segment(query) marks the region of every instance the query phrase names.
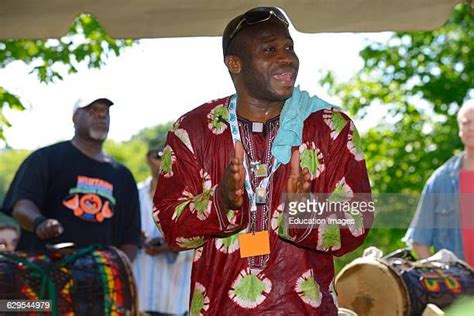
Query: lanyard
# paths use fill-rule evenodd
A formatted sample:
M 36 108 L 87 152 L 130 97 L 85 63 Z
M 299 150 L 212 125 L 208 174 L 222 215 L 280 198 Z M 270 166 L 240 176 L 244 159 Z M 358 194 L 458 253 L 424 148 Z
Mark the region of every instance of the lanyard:
M 234 145 L 238 140 L 242 143 L 239 129 L 237 120 L 236 107 L 237 100 L 236 95 L 232 95 L 229 102 L 229 120 L 230 128 Z M 247 164 L 246 159 L 244 159 L 243 163 L 245 171 L 245 177 L 244 186 L 249 198 L 250 204 L 250 212 L 257 212 L 256 194 L 252 188 L 250 181 L 250 170 Z M 279 161 L 276 164 L 276 159 L 272 158 L 272 164 L 271 171 L 260 183 L 257 188 L 262 189 L 266 192 L 270 179 L 273 174 L 278 168 L 280 165 Z

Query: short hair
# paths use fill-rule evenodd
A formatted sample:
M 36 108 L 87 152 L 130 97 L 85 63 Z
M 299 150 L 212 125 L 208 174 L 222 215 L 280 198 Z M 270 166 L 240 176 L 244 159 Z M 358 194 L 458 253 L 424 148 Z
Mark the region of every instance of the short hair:
M 224 58 L 228 55 L 234 55 L 234 54 L 230 52 L 232 44 L 234 44 L 235 41 L 237 36 L 236 36 L 232 39 L 231 40 L 230 36 L 233 31 L 237 26 L 243 17 L 243 14 L 241 14 L 232 19 L 227 25 L 223 33 L 222 40 L 222 47 Z
M 459 122 L 461 118 L 465 113 L 467 110 L 474 107 L 474 98 L 472 99 L 468 99 L 470 100 L 465 101 L 459 110 L 457 114 L 457 121 Z
M 281 10 L 275 7 L 257 7 L 249 10 L 244 13 L 237 16 L 230 21 L 225 28 L 223 33 L 222 40 L 222 46 L 224 58 L 229 55 L 233 55 L 242 56 L 238 53 L 242 50 L 242 43 L 233 44 L 238 41 L 239 35 L 243 29 L 247 28 L 244 26 L 249 26 L 275 19 L 286 26 L 288 29 L 289 23 Z M 253 23 L 249 22 L 251 17 L 256 14 L 260 17 L 261 12 L 267 13 L 269 17 L 265 17 L 261 20 L 254 21 Z
M 226 55 L 223 57 L 231 55 L 237 56 L 242 58 L 247 55 L 245 50 L 248 46 L 247 44 L 247 40 L 246 36 L 243 36 L 245 32 L 240 32 L 242 33 L 237 34 L 227 49 Z

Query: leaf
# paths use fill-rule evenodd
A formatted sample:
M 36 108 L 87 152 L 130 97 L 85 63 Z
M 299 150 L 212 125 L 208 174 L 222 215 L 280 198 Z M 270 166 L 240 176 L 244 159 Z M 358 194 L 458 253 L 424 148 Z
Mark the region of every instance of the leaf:
M 68 74 L 76 73 L 79 65 L 84 62 L 91 68 L 99 68 L 103 66 L 111 53 L 119 57 L 122 50 L 135 44 L 136 41 L 129 39 L 111 39 L 97 21 L 92 15 L 82 14 L 75 19 L 66 35 L 58 40 L 12 40 L 0 41 L 0 67 L 3 68 L 12 62 L 19 60 L 32 67 L 30 73 L 35 73 L 41 83 L 49 83 L 61 80 Z M 0 113 L 5 104 L 13 109 L 20 110 L 25 109 L 19 99 L 15 100 L 7 100 L 0 95 Z M 0 124 L 0 132 L 6 126 L 4 120 Z M 5 140 L 3 132 L 0 135 L 0 140 Z M 57 67 L 61 65 L 66 67 Z

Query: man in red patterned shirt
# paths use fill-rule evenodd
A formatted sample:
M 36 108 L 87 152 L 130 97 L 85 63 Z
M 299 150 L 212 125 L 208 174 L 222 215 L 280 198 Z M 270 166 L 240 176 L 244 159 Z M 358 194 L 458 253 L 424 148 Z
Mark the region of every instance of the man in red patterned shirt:
M 288 314 L 337 315 L 334 279 L 333 255 L 339 256 L 355 249 L 362 243 L 373 220 L 372 212 L 364 212 L 357 215 L 344 214 L 310 213 L 310 220 L 339 216 L 352 219 L 354 224 L 342 227 L 329 221 L 309 222 L 303 227 L 288 225 L 288 216 L 294 213 L 282 201 L 286 194 L 323 193 L 330 195 L 334 193 L 352 199 L 356 193 L 370 193 L 370 187 L 358 133 L 350 119 L 335 107 L 294 87 L 299 65 L 288 29 L 288 22 L 279 9 L 266 7 L 252 9 L 232 20 L 226 27 L 223 37 L 224 60 L 236 89 L 235 95 L 204 104 L 181 117 L 169 134 L 163 156 L 161 174 L 155 197 L 154 219 L 163 232 L 170 247 L 177 249 L 196 249 L 192 273 L 190 315 L 275 315 Z

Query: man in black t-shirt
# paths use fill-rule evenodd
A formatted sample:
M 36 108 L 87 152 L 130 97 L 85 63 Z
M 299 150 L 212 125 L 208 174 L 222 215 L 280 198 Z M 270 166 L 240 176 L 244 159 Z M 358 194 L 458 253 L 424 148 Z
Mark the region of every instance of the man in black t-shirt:
M 103 145 L 108 133 L 110 120 L 109 108 L 113 103 L 107 98 L 90 96 L 81 98 L 74 104 L 73 117 L 75 134 L 71 141 L 61 142 L 35 151 L 22 163 L 7 193 L 2 209 L 5 213 L 13 215 L 23 228 L 17 250 L 35 250 L 44 249 L 45 245 L 63 242 L 74 242 L 77 247 L 81 247 L 96 243 L 117 246 L 127 254 L 130 259 L 134 259 L 140 239 L 141 228 L 138 195 L 135 180 L 128 169 L 103 152 Z

